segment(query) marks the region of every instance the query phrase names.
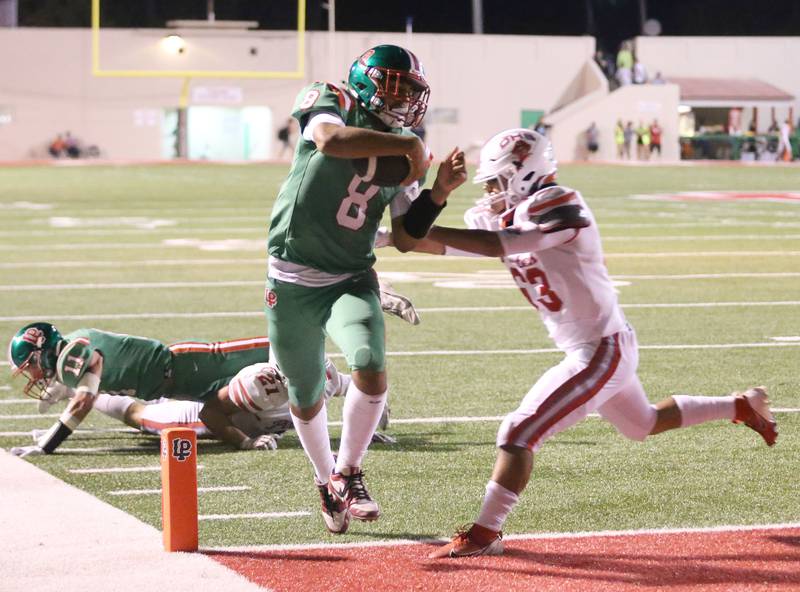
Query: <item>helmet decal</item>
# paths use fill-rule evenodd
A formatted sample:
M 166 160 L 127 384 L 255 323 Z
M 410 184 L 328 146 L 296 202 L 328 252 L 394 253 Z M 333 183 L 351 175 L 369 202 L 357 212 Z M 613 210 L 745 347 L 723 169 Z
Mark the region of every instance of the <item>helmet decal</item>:
M 21 340 L 32 345 L 37 348 L 41 348 L 43 346 L 45 339 L 45 333 L 39 328 L 34 326 L 32 327 L 28 327 L 25 331 L 20 337 Z

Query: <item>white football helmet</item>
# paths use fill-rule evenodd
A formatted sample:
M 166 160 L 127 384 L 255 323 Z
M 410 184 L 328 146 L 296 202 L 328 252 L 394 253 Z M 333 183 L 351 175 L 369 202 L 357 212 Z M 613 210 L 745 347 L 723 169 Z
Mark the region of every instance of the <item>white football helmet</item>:
M 499 192 L 487 194 L 477 203 L 497 210 L 500 202 L 504 203 L 502 210 L 507 211 L 532 194 L 544 184 L 554 180 L 557 167 L 550 141 L 543 134 L 524 128 L 515 128 L 500 132 L 487 141 L 480 151 L 480 162 L 474 180 L 476 184 L 496 179 L 501 188 Z
M 253 413 L 257 413 L 277 408 L 286 404 L 288 400 L 288 390 L 285 383 L 285 379 L 278 369 L 273 365 L 268 363 L 259 363 L 247 367 L 241 370 L 228 384 L 228 397 L 240 409 Z

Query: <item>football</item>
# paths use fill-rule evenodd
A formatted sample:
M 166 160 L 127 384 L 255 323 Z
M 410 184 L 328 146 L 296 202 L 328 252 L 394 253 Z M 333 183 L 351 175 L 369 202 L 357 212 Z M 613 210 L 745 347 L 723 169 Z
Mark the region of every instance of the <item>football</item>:
M 410 164 L 407 156 L 384 156 L 380 157 L 374 157 L 354 159 L 352 163 L 357 175 L 361 177 L 364 181 L 373 185 L 385 187 L 398 186 L 408 175 L 410 171 Z

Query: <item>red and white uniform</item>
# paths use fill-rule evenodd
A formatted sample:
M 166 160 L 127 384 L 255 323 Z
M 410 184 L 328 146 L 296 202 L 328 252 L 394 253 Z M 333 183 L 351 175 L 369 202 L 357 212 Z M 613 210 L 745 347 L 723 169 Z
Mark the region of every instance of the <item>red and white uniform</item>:
M 275 377 L 282 381 L 282 376 L 271 364 L 263 363 L 249 366 L 241 370 L 229 383 L 229 397 L 241 410 L 231 416 L 232 424 L 251 438 L 266 434 L 280 433 L 293 428 L 289 410 L 288 396 L 284 388 L 278 390 L 272 388 Z M 214 437 L 199 417 L 203 403 L 194 401 L 185 401 L 162 398 L 148 404 L 142 412 L 142 431 L 158 435 L 164 429 L 171 427 L 188 427 L 193 429 L 199 437 Z M 326 378 L 324 394 L 326 398 L 343 395 L 347 384 L 332 362 L 326 358 Z
M 595 219 L 579 192 L 565 187 L 551 186 L 540 190 L 501 216 L 494 216 L 483 206 L 477 206 L 466 212 L 465 219 L 469 227 L 500 231 L 500 238 L 505 254 L 502 259 L 525 297 L 539 313 L 552 339 L 567 355 L 562 362 L 545 372 L 524 398 L 519 407 L 505 418 L 498 432 L 497 445 L 515 445 L 536 451 L 547 438 L 573 425 L 596 410 L 628 437 L 643 440 L 655 423 L 655 414 L 637 378 L 638 348 L 635 333 L 626 321 L 605 265 L 600 238 Z M 565 205 L 579 206 L 590 225 L 579 229 L 571 228 L 549 233 L 544 233 L 534 221 L 543 212 Z

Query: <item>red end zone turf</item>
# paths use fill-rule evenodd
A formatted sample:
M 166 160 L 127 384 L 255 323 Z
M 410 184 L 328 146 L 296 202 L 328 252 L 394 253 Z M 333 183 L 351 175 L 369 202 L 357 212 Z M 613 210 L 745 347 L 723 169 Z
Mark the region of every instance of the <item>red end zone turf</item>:
M 266 551 L 212 551 L 210 556 L 256 583 L 279 592 L 321 590 L 332 592 L 435 590 L 530 591 L 621 591 L 645 588 L 656 590 L 800 590 L 800 525 L 789 528 L 770 528 L 720 531 L 648 532 L 637 534 L 535 538 L 521 538 L 507 541 L 505 556 L 441 560 L 428 560 L 426 556 L 433 546 L 422 544 L 374 546 L 310 547 L 302 550 Z

